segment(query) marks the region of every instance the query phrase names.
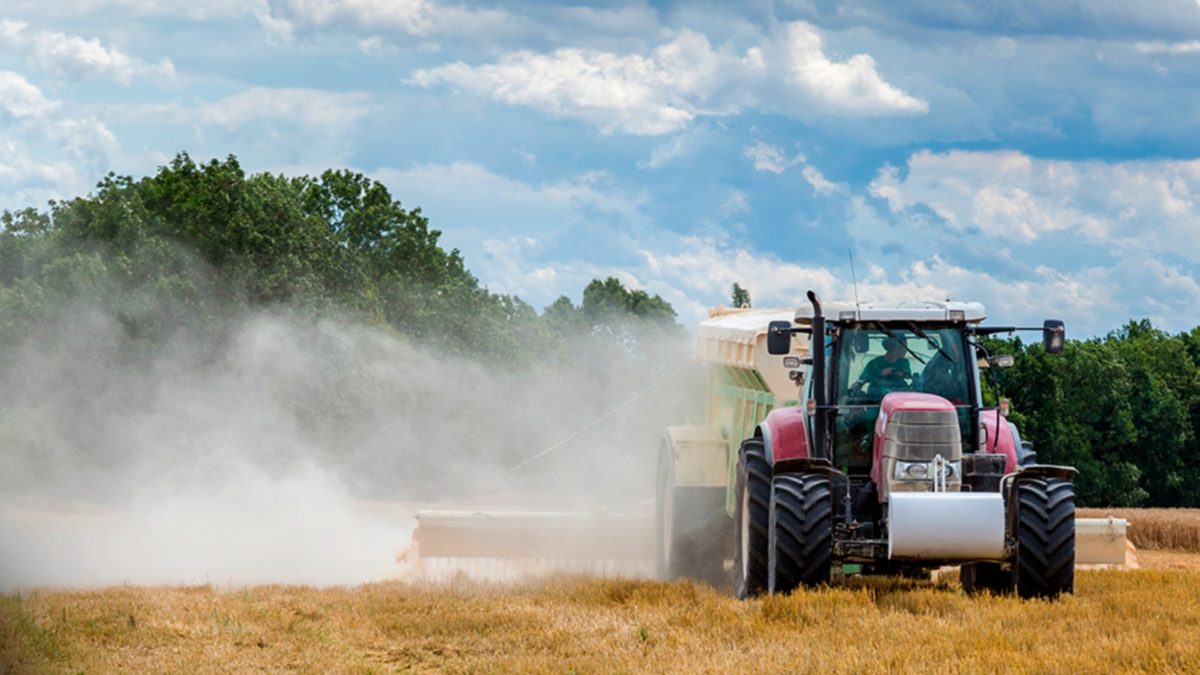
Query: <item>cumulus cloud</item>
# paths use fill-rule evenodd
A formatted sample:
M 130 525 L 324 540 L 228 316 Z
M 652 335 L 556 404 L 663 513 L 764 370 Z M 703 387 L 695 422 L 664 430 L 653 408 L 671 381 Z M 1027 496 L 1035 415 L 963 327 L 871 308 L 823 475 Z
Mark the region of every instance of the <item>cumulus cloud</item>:
M 517 294 L 539 307 L 561 294 L 574 295 L 592 278 L 620 273 L 626 283 L 663 295 L 676 307 L 685 326 L 704 318 L 706 308 L 724 301 L 734 281 L 751 290 L 758 306 L 797 306 L 810 288 L 828 299 L 847 299 L 854 293 L 850 270 L 843 259 L 830 264 L 818 254 L 791 258 L 783 251 L 762 251 L 743 239 L 699 232 L 698 227 L 665 228 L 647 213 L 651 206 L 641 196 L 624 193 L 604 175 L 586 174 L 548 183 L 530 183 L 493 173 L 481 165 L 463 162 L 447 165 L 424 165 L 401 171 L 389 170 L 376 176 L 421 206 L 445 228 L 446 244 L 462 248 L 473 271 L 493 290 Z M 1187 318 L 1200 303 L 1200 285 L 1191 265 L 1145 250 L 1118 245 L 1119 255 L 1091 261 L 1076 256 L 1048 255 L 1039 260 L 1027 254 L 1046 245 L 978 230 L 962 241 L 987 252 L 975 258 L 914 243 L 914 250 L 891 258 L 868 246 L 857 246 L 859 295 L 866 301 L 904 301 L 952 298 L 982 301 L 996 321 L 1037 324 L 1048 316 L 1067 320 L 1073 335 L 1086 336 L 1110 331 L 1128 318 L 1146 316 L 1170 331 L 1190 327 Z M 1078 188 L 1087 184 L 1089 167 L 1056 167 L 1054 173 L 1036 172 L 1041 161 L 997 152 L 995 158 L 972 157 L 993 175 L 1035 170 L 1036 181 Z M 895 241 L 918 242 L 923 226 L 906 219 L 907 210 L 871 233 L 875 245 Z M 727 218 L 745 213 L 750 206 L 747 194 L 735 190 L 721 195 L 712 207 Z M 903 178 L 896 171 L 896 200 L 930 176 L 911 169 Z M 1134 173 L 1156 174 L 1147 167 L 1125 167 L 1121 178 L 1113 178 L 1107 188 L 1117 188 Z M 1174 210 L 1184 206 L 1176 185 Z M 958 168 L 959 179 L 970 180 L 970 173 Z M 1174 172 L 1200 171 L 1181 165 Z M 864 233 L 851 227 L 853 238 Z
M 10 71 L 0 71 L 0 120 L 4 117 L 15 119 L 39 118 L 59 108 L 58 102 L 49 100 L 38 87 L 27 80 L 23 75 Z
M 1039 159 L 1014 151 L 981 152 L 953 151 L 942 153 L 921 151 L 909 157 L 904 174 L 892 166 L 881 170 L 869 187 L 869 193 L 885 201 L 893 215 L 937 219 L 941 225 L 960 233 L 975 233 L 1016 244 L 1031 244 L 1057 232 L 1069 233 L 1091 243 L 1110 247 L 1115 251 L 1151 251 L 1200 263 L 1200 160 L 1074 161 Z
M 1043 318 L 1064 318 L 1072 335 L 1082 337 L 1105 333 L 1131 318 L 1148 317 L 1157 325 L 1172 330 L 1190 328 L 1194 321 L 1181 315 L 1181 309 L 1200 306 L 1200 284 L 1194 276 L 1180 268 L 1141 254 L 1111 265 L 1084 266 L 1072 271 L 1039 265 L 1020 279 L 1001 278 L 992 270 L 961 266 L 936 255 L 890 269 L 871 264 L 865 274 L 859 269 L 858 294 L 863 301 L 888 302 L 953 299 L 981 301 L 993 322 L 1038 325 Z M 704 318 L 693 309 L 721 301 L 734 281 L 751 291 L 758 306 L 795 307 L 805 303 L 804 295 L 810 288 L 827 300 L 851 300 L 855 289 L 848 270 L 784 260 L 775 255 L 697 237 L 685 237 L 674 251 L 644 250 L 645 266 L 634 271 L 643 283 L 668 295 L 686 298 L 694 313 L 680 317 L 686 322 Z
M 121 84 L 130 85 L 135 77 L 143 76 L 154 79 L 172 79 L 175 75 L 174 64 L 165 59 L 156 64 L 150 64 L 126 54 L 115 47 L 105 46 L 98 38 L 89 39 L 56 31 L 33 31 L 25 23 L 0 19 L 0 48 L 22 53 L 29 64 L 54 77 L 70 80 L 78 80 L 92 76 L 107 77 Z
M 604 131 L 651 135 L 679 132 L 697 117 L 734 115 L 746 110 L 761 110 L 794 117 L 827 114 L 867 116 L 926 113 L 929 104 L 884 81 L 870 55 L 858 54 L 841 63 L 824 54 L 820 36 L 814 27 L 798 21 L 740 53 L 728 44 L 714 47 L 704 34 L 685 29 L 676 32 L 671 40 L 646 53 L 618 53 L 591 49 L 565 48 L 546 53 L 523 50 L 502 55 L 496 62 L 472 66 L 461 61 L 414 72 L 410 82 L 425 87 L 445 84 L 510 105 L 528 107 L 553 117 L 579 119 Z
M 868 116 L 892 113 L 928 113 L 927 103 L 884 81 L 877 71 L 874 59 L 868 54 L 858 54 L 843 62 L 837 62 L 828 58 L 823 51 L 821 38 L 814 26 L 801 22 L 795 22 L 786 27 L 787 71 L 786 81 L 799 89 L 807 92 L 833 109 L 843 112 Z

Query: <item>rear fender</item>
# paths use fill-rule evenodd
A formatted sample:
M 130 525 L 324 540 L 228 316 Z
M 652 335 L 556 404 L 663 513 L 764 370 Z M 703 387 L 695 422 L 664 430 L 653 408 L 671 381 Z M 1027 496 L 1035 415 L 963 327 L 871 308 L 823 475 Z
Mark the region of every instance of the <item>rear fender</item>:
M 784 460 L 801 459 L 810 457 L 808 442 L 806 417 L 800 407 L 787 407 L 772 410 L 758 428 L 763 441 L 767 458 L 772 465 Z

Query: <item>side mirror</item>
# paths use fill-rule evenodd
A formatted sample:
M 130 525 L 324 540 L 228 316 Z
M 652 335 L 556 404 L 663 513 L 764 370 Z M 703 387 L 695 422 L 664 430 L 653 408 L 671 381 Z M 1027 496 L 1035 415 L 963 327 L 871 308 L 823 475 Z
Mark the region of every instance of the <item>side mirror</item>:
M 870 347 L 869 342 L 869 334 L 865 331 L 857 331 L 855 338 L 854 349 L 856 353 L 863 354 L 867 353 Z
M 1014 365 L 1015 361 L 1014 357 L 1011 355 L 1000 355 L 993 357 L 992 362 L 999 369 L 1010 368 Z
M 791 349 L 791 322 L 787 321 L 773 321 L 769 323 L 767 335 L 767 341 L 768 353 L 772 355 L 784 355 L 790 353 Z
M 1060 320 L 1048 319 L 1044 321 L 1043 334 L 1043 341 L 1045 352 L 1051 354 L 1057 354 L 1062 353 L 1065 347 L 1065 329 L 1064 322 Z

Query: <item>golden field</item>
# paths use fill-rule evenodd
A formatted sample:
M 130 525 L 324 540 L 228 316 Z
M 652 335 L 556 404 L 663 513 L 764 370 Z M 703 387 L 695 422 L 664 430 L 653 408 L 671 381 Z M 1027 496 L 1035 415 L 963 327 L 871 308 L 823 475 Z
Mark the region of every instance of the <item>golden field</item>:
M 1200 509 L 1077 509 L 1078 517 L 1101 517 L 1112 516 L 1126 519 L 1131 523 L 1126 535 L 1137 548 L 1200 552 Z
M 953 573 L 934 582 L 856 577 L 834 588 L 740 602 L 721 591 L 697 584 L 565 577 L 512 585 L 459 581 L 449 584 L 390 582 L 343 588 L 268 586 L 233 590 L 210 587 L 119 587 L 97 590 L 40 590 L 0 596 L 0 673 L 85 672 L 628 672 L 1095 672 L 1200 672 L 1200 510 L 1081 510 L 1080 516 L 1112 515 L 1129 518 L 1141 570 L 1077 570 L 1076 594 L 1056 602 L 964 596 Z
M 564 578 L 513 586 L 468 583 L 440 586 L 410 585 L 398 582 L 330 589 L 270 586 L 228 591 L 205 587 L 124 587 L 93 591 L 39 591 L 3 597 L 0 607 L 0 672 L 231 672 L 260 671 L 347 672 L 702 672 L 827 671 L 846 672 L 946 671 L 959 672 L 1200 672 L 1200 569 L 1144 569 L 1132 571 L 1079 571 L 1076 595 L 1055 602 L 964 596 L 953 578 L 935 582 L 857 579 L 842 587 L 742 602 L 707 587 L 680 583 Z

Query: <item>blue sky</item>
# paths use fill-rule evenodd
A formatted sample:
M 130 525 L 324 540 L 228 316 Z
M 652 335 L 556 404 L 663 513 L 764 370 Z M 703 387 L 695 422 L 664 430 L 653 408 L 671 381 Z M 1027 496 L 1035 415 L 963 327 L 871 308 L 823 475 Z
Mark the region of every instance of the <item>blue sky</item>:
M 485 3 L 426 0 L 80 0 L 59 2 L 4 0 L 0 5 L 0 208 L 18 208 L 87 192 L 108 171 L 142 176 L 184 150 L 199 160 L 236 154 L 248 170 L 300 174 L 347 166 L 382 180 L 407 207 L 419 206 L 493 292 L 515 293 L 540 308 L 562 293 L 575 298 L 593 277 L 612 275 L 671 300 L 687 325 L 727 298 L 733 281 L 748 287 L 758 305 L 795 305 L 810 286 L 829 299 L 852 296 L 848 250 L 853 250 L 863 300 L 980 299 L 995 321 L 1031 322 L 1058 315 L 1076 337 L 1105 333 L 1132 317 L 1147 317 L 1170 331 L 1200 325 L 1200 4 L 1197 0 L 1056 2 L 872 1 Z

